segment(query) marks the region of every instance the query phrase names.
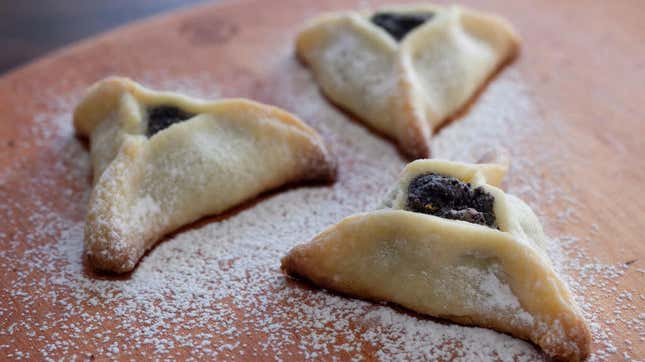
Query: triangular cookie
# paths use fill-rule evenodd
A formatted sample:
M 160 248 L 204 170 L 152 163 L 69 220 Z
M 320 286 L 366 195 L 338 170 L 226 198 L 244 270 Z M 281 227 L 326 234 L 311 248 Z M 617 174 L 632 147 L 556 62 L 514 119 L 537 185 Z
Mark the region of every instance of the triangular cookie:
M 153 246 L 162 236 L 204 216 L 220 213 L 262 193 L 288 183 L 310 180 L 332 180 L 335 175 L 335 164 L 317 133 L 290 114 L 277 108 L 242 99 L 232 99 L 207 102 L 172 93 L 151 91 L 125 78 L 110 78 L 94 85 L 74 113 L 74 125 L 80 135 L 89 137 L 94 175 L 94 187 L 90 199 L 85 231 L 86 254 L 95 268 L 116 272 L 131 271 L 145 251 Z
M 449 7 L 424 5 L 390 7 L 369 13 L 345 12 L 328 14 L 313 20 L 297 37 L 297 53 L 311 68 L 322 90 L 331 101 L 354 114 L 371 127 L 397 141 L 402 151 L 414 158 L 428 157 L 430 152 L 429 142 L 434 129 L 465 106 L 475 93 L 498 68 L 514 56 L 520 41 L 509 23 L 499 17 L 456 6 Z
M 489 164 L 475 165 L 435 160 L 416 160 L 405 168 L 391 208 L 350 216 L 316 236 L 311 242 L 295 247 L 282 261 L 282 268 L 290 275 L 303 277 L 321 286 L 350 295 L 372 300 L 393 302 L 423 314 L 449 319 L 460 323 L 490 328 L 532 341 L 553 357 L 569 360 L 580 360 L 589 354 L 590 332 L 581 312 L 564 282 L 557 275 L 545 250 L 545 236 L 537 217 L 525 203 L 492 185 L 500 182 L 506 167 Z

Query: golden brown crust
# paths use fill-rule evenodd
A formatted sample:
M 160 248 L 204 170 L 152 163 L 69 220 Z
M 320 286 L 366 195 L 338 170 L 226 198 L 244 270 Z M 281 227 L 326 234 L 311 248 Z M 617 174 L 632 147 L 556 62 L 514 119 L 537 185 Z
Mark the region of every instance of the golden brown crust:
M 347 95 L 335 95 L 332 77 L 314 69 L 314 74 L 322 90 L 333 103 L 361 119 L 373 129 L 380 128 L 379 134 L 385 134 L 396 141 L 401 152 L 412 159 L 429 157 L 431 152 L 430 141 L 434 130 L 467 108 L 492 76 L 502 67 L 515 57 L 518 51 L 520 41 L 509 23 L 499 17 L 464 8 L 458 12 L 463 18 L 446 20 L 442 15 L 438 16 L 444 24 L 458 24 L 462 32 L 467 28 L 475 42 L 485 40 L 497 53 L 500 64 L 489 64 L 496 69 L 487 69 L 486 73 L 491 72 L 486 79 L 476 78 L 478 88 L 472 93 L 469 88 L 469 84 L 464 86 L 466 100 L 455 110 L 450 104 L 447 109 L 429 109 L 431 102 L 425 99 L 427 95 L 420 84 L 419 69 L 415 69 L 410 58 L 413 51 L 421 46 L 419 42 L 426 34 L 411 41 L 412 35 L 396 44 L 379 28 L 365 20 L 371 14 L 351 12 L 326 14 L 315 19 L 298 35 L 296 42 L 296 54 L 303 63 L 308 65 L 317 63 L 313 60 L 319 56 L 318 47 L 324 46 L 338 35 L 331 29 L 345 29 L 360 34 L 359 38 L 375 50 L 373 55 L 386 57 L 392 55 L 394 80 L 394 88 L 386 101 L 391 104 L 388 116 L 379 117 L 382 112 L 363 111 L 365 101 L 348 100 Z M 388 7 L 381 10 L 406 12 L 423 11 L 439 12 L 454 15 L 457 8 L 431 5 L 408 5 Z M 411 34 L 421 31 L 433 32 L 432 25 L 422 25 Z M 482 69 L 482 64 L 472 64 L 473 69 Z M 379 87 L 387 86 L 379 83 Z M 362 95 L 356 95 L 357 100 Z
M 585 359 L 590 353 L 591 337 L 589 328 L 566 285 L 557 275 L 543 249 L 541 232 L 530 232 L 526 229 L 519 230 L 517 225 L 531 224 L 530 230 L 542 229 L 532 211 L 516 212 L 519 200 L 488 184 L 483 184 L 494 196 L 501 227 L 497 229 L 397 209 L 396 202 L 392 206 L 395 210 L 382 210 L 350 216 L 322 232 L 308 243 L 294 247 L 281 261 L 281 270 L 290 276 L 308 280 L 317 285 L 346 295 L 379 302 L 384 301 L 399 305 L 419 313 L 443 318 L 463 324 L 489 328 L 531 341 L 557 360 L 577 361 Z M 499 184 L 508 164 L 503 155 L 487 156 L 501 163 L 477 165 L 480 174 L 471 175 L 471 165 L 432 160 L 419 160 L 412 163 L 414 170 L 423 171 L 421 166 L 428 165 L 445 171 L 448 166 L 456 168 L 450 172 L 471 178 L 480 184 L 489 182 Z M 499 286 L 489 279 L 490 265 L 499 265 Z M 464 279 L 454 279 L 454 273 L 464 270 L 477 274 L 464 274 Z M 473 256 L 478 260 L 487 260 L 472 264 L 469 260 Z M 474 289 L 473 285 L 486 285 L 482 291 Z M 438 286 L 448 294 L 435 294 Z M 464 290 L 468 291 L 465 300 L 462 294 Z
M 517 328 L 510 330 L 508 324 L 494 318 L 486 319 L 481 318 L 474 319 L 469 316 L 458 316 L 447 314 L 433 316 L 446 319 L 464 325 L 483 327 L 505 332 L 519 338 L 533 342 L 539 346 L 550 356 L 556 360 L 569 361 L 583 361 L 590 355 L 591 336 L 588 326 L 583 319 L 566 316 L 561 316 L 562 327 L 568 332 L 566 336 L 553 336 L 543 331 L 529 330 Z M 382 298 L 374 294 L 370 290 L 354 285 L 347 285 L 341 284 L 325 271 L 317 267 L 315 256 L 316 243 L 327 238 L 324 231 L 310 244 L 295 246 L 281 261 L 281 270 L 286 274 L 297 279 L 303 279 L 330 291 L 339 292 L 350 297 L 357 297 L 364 300 L 376 302 L 385 302 Z M 421 314 L 428 314 L 425 310 L 402 305 L 400 306 Z
M 400 148 L 406 155 L 412 159 L 426 158 L 430 157 L 431 151 L 430 140 L 433 131 L 427 123 L 423 109 L 417 109 L 417 103 L 415 103 L 413 84 L 407 77 L 407 72 L 401 71 L 396 94 L 393 98 L 394 108 L 396 112 L 394 115 L 394 120 L 399 126 L 397 134 L 397 141 Z
M 89 263 L 97 269 L 119 273 L 131 271 L 146 251 L 151 248 L 165 235 L 206 215 L 217 214 L 257 196 L 263 192 L 285 185 L 305 181 L 334 182 L 336 174 L 336 163 L 319 134 L 296 117 L 279 108 L 243 99 L 231 99 L 209 102 L 193 99 L 175 93 L 151 91 L 125 78 L 109 78 L 91 87 L 87 95 L 75 111 L 74 124 L 78 134 L 90 137 L 95 183 L 90 199 L 85 229 L 86 256 Z M 150 137 L 146 136 L 145 108 L 160 104 L 175 106 L 195 116 L 188 120 L 171 126 Z

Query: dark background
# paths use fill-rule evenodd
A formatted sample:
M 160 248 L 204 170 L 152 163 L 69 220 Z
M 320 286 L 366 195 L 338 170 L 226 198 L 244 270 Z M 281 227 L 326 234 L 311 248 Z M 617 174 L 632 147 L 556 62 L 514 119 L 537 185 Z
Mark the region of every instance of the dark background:
M 182 7 L 204 2 L 206 0 L 0 0 L 0 75 L 51 51 L 92 35 L 115 28 L 128 22 Z

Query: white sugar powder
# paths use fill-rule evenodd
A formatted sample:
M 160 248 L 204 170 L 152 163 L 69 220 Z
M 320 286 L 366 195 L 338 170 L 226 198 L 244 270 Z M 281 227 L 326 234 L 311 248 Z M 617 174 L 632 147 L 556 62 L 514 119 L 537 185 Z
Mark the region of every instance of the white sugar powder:
M 282 91 L 275 103 L 293 112 L 320 131 L 340 161 L 339 181 L 331 187 L 299 187 L 278 192 L 221 220 L 203 222 L 162 242 L 142 260 L 131 277 L 114 279 L 89 277 L 82 261 L 83 217 L 88 198 L 90 167 L 88 153 L 74 137 L 69 116 L 81 90 L 61 100 L 53 91 L 42 96 L 49 109 L 36 117 L 29 135 L 41 149 L 39 157 L 16 156 L 9 168 L 0 172 L 0 181 L 13 187 L 0 189 L 0 215 L 8 231 L 0 231 L 0 267 L 4 273 L 0 309 L 0 354 L 12 359 L 105 358 L 177 358 L 180 354 L 197 359 L 244 359 L 266 357 L 273 359 L 360 359 L 364 350 L 374 348 L 381 360 L 456 359 L 465 361 L 490 359 L 511 360 L 540 360 L 545 358 L 532 344 L 487 329 L 466 327 L 418 316 L 393 307 L 338 296 L 285 278 L 279 270 L 280 259 L 292 246 L 309 240 L 312 236 L 348 215 L 377 206 L 405 164 L 391 142 L 376 136 L 329 104 L 318 92 L 308 71 L 289 60 L 277 65 L 279 72 L 289 68 L 290 77 L 275 84 Z M 548 165 L 555 175 L 563 171 L 566 148 L 550 144 L 539 153 L 517 146 L 530 138 L 534 145 L 554 123 L 540 118 L 519 74 L 508 68 L 490 85 L 466 116 L 444 128 L 432 143 L 434 156 L 472 162 L 490 147 L 503 145 L 513 152 L 509 190 L 527 200 L 539 212 L 555 199 L 568 204 L 567 213 L 541 216 L 550 235 L 557 226 L 576 220 L 576 210 L 582 207 L 567 185 L 558 185 L 536 173 L 540 166 Z M 634 309 L 645 300 L 641 291 L 628 290 L 617 283 L 629 266 L 601 264 L 585 252 L 585 241 L 599 233 L 597 225 L 588 235 L 562 235 L 551 240 L 548 253 L 573 290 L 591 325 L 595 344 L 593 359 L 640 358 L 637 347 L 645 336 L 645 314 Z M 142 77 L 147 85 L 181 90 L 193 95 L 210 97 L 217 92 L 208 76 L 178 81 L 156 74 Z M 491 274 L 483 277 L 482 287 L 500 291 L 489 298 L 492 307 L 519 308 L 507 286 Z M 618 336 L 611 331 L 616 323 L 626 324 L 631 334 Z M 15 178 L 30 174 L 25 169 L 39 168 L 38 177 L 21 180 L 19 188 Z M 599 300 L 615 300 L 613 310 L 598 309 Z

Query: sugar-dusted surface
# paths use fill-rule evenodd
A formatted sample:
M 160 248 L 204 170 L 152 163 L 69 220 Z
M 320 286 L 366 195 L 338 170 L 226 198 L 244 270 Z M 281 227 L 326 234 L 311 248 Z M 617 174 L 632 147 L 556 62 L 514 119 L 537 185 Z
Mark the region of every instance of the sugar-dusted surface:
M 377 206 L 405 163 L 391 143 L 370 132 L 327 103 L 318 92 L 308 72 L 292 58 L 291 42 L 296 25 L 321 9 L 294 2 L 274 6 L 274 18 L 249 23 L 249 10 L 262 5 L 246 2 L 218 7 L 209 7 L 138 25 L 86 44 L 0 79 L 0 148 L 0 267 L 4 272 L 0 279 L 0 355 L 10 358 L 147 358 L 292 359 L 347 358 L 416 359 L 463 359 L 542 360 L 543 356 L 531 344 L 484 329 L 463 327 L 413 315 L 398 308 L 368 303 L 334 295 L 285 278 L 279 271 L 279 259 L 293 245 L 301 243 L 344 216 Z M 433 144 L 434 156 L 473 162 L 492 145 L 507 147 L 513 159 L 507 189 L 525 199 L 539 214 L 550 237 L 549 254 L 575 293 L 591 324 L 594 337 L 594 360 L 644 359 L 645 336 L 643 247 L 639 239 L 639 206 L 645 203 L 641 194 L 632 194 L 645 179 L 643 171 L 628 165 L 638 165 L 639 145 L 626 129 L 638 130 L 632 115 L 638 103 L 622 100 L 622 110 L 599 100 L 584 90 L 599 81 L 585 77 L 602 65 L 564 50 L 562 55 L 541 51 L 557 45 L 562 49 L 582 49 L 602 36 L 591 32 L 578 42 L 561 38 L 558 30 L 571 22 L 556 11 L 553 17 L 537 19 L 523 8 L 500 6 L 492 9 L 506 13 L 525 35 L 525 55 L 497 77 L 463 118 L 443 128 Z M 225 216 L 205 219 L 169 238 L 146 256 L 133 274 L 120 279 L 94 275 L 82 264 L 82 223 L 90 185 L 90 170 L 88 152 L 72 134 L 70 112 L 85 86 L 113 72 L 130 76 L 150 86 L 177 90 L 204 97 L 242 95 L 278 105 L 292 111 L 320 131 L 339 159 L 339 180 L 333 187 L 313 186 L 292 188 L 268 195 Z M 607 51 L 619 49 L 633 19 L 618 5 L 605 11 L 586 9 L 590 18 L 573 22 L 602 24 L 600 13 L 623 17 L 624 34 L 604 33 Z M 604 97 L 620 105 L 618 81 L 602 72 Z M 637 76 L 620 78 L 622 88 L 637 89 Z M 607 175 L 618 175 L 622 187 L 606 182 Z M 626 60 L 612 60 L 626 70 L 631 66 Z M 628 51 L 645 53 L 634 41 Z M 340 1 L 318 7 L 347 7 Z M 567 63 L 565 55 L 577 60 L 575 68 Z M 569 78 L 550 77 L 555 69 Z M 561 13 L 578 10 L 561 5 Z M 605 70 L 619 78 L 619 71 Z

